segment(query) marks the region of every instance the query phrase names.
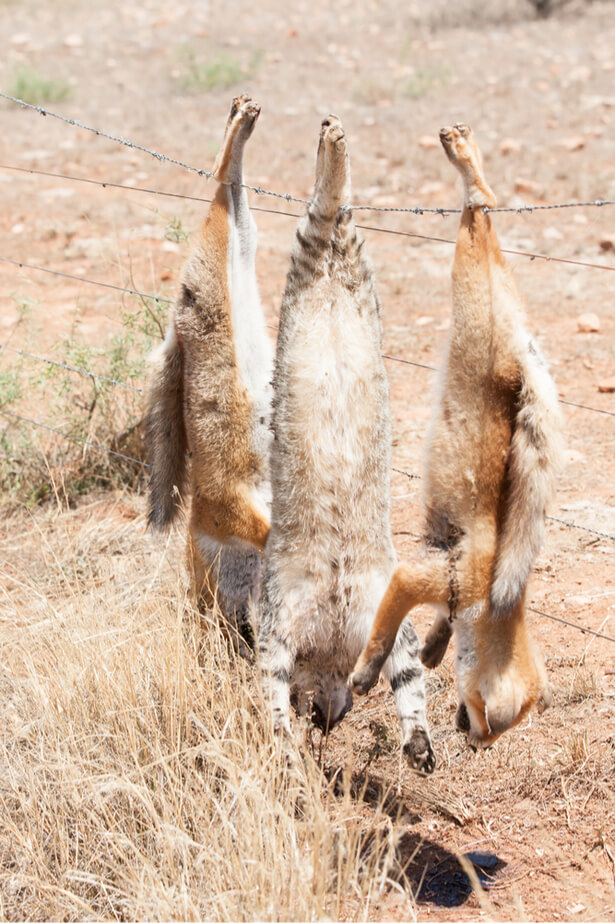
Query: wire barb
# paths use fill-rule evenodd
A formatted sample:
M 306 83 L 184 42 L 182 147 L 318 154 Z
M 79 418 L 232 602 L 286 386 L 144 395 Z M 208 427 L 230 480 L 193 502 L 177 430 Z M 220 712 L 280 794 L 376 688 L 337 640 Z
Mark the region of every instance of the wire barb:
M 108 283 L 97 280 L 93 280 L 60 271 L 47 268 L 0 256 L 0 261 L 15 265 L 19 267 L 47 273 L 86 284 L 108 288 L 117 291 L 156 301 L 160 303 L 173 304 L 173 300 L 155 294 L 143 292 L 134 289 Z M 439 371 L 436 367 L 404 358 L 383 354 L 384 359 L 421 368 L 432 371 Z M 615 416 L 615 412 L 570 401 L 560 398 L 561 403 L 566 404 L 594 412 L 611 416 Z M 274 327 L 270 329 L 278 329 Z
M 139 144 L 123 137 L 114 135 L 97 128 L 91 127 L 78 120 L 61 115 L 41 106 L 33 104 L 0 91 L 0 97 L 25 108 L 61 121 L 69 125 L 89 132 L 135 150 L 148 154 L 160 162 L 168 162 L 208 179 L 215 178 L 213 173 Z M 428 214 L 445 216 L 462 213 L 460 208 L 413 206 L 402 207 L 388 206 L 377 206 L 369 204 L 354 204 L 343 207 L 348 210 L 421 215 Z M 507 212 L 519 213 L 553 209 L 572 208 L 601 207 L 615 205 L 615 200 L 597 199 L 592 201 L 504 207 L 483 207 L 483 213 Z M 281 193 L 245 183 L 230 182 L 225 184 L 253 191 L 258 195 L 279 198 L 289 202 L 295 202 L 309 206 L 312 201 L 286 193 Z

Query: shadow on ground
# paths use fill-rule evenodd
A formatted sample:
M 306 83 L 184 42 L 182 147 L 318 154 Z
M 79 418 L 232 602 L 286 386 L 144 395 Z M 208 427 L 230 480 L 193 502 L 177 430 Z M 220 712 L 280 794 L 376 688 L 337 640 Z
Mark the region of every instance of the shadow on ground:
M 396 844 L 395 857 L 388 872 L 388 877 L 409 892 L 419 904 L 429 904 L 447 908 L 458 907 L 464 904 L 473 892 L 473 886 L 457 855 L 439 844 L 413 831 L 411 827 L 421 821 L 420 815 L 407 797 L 392 790 L 390 784 L 363 771 L 352 774 L 351 793 L 355 799 L 387 814 L 396 825 L 401 825 L 407 828 Z M 494 884 L 507 863 L 493 853 L 476 851 L 467 853 L 463 856 L 473 867 L 480 886 L 487 890 Z M 377 834 L 370 830 L 365 833 L 362 849 L 366 854 L 374 847 Z M 332 782 L 336 773 L 329 770 L 325 772 Z

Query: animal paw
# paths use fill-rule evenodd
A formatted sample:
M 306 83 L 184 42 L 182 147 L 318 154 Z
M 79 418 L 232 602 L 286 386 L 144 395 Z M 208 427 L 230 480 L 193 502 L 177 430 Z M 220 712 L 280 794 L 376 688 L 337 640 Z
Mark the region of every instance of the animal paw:
M 236 97 L 233 101 L 233 107 L 237 103 L 237 110 L 242 122 L 246 122 L 250 123 L 256 121 L 260 114 L 261 110 L 260 104 L 247 95 L 242 95 L 244 96 Z
M 470 208 L 485 206 L 494 207 L 496 203 L 495 197 L 483 175 L 482 160 L 479 149 L 474 139 L 472 129 L 467 125 L 461 123 L 440 129 L 440 140 L 449 159 L 456 167 L 462 175 L 464 185 L 465 205 Z
M 346 153 L 346 139 L 345 132 L 340 119 L 334 115 L 329 115 L 321 124 L 321 137 L 329 149 L 333 149 L 338 153 Z
M 537 709 L 540 715 L 548 708 L 551 707 L 553 699 L 553 688 L 550 683 L 547 682 L 542 688 L 537 702 Z
M 376 683 L 379 677 L 380 671 L 380 666 L 372 660 L 363 665 L 358 664 L 354 671 L 350 675 L 348 682 L 350 689 L 360 695 L 366 695 L 369 691 Z
M 427 730 L 422 727 L 415 727 L 409 739 L 403 745 L 403 753 L 410 767 L 418 772 L 427 775 L 432 773 L 436 765 L 436 759 Z
M 420 654 L 421 663 L 428 668 L 432 669 L 438 666 L 441 662 L 447 649 L 451 635 L 451 630 L 448 622 L 438 623 L 429 631 Z

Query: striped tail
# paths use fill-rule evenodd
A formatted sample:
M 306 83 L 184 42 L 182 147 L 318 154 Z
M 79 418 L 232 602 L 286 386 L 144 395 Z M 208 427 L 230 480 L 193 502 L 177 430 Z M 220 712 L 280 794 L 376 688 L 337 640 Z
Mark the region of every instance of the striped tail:
M 183 414 L 183 367 L 182 356 L 172 321 L 163 344 L 154 351 L 151 357 L 151 370 L 147 396 L 146 419 L 146 437 L 151 468 L 148 503 L 148 524 L 155 529 L 166 531 L 176 518 L 182 507 L 182 500 L 187 478 L 187 442 Z
M 546 509 L 553 493 L 555 478 L 561 461 L 561 417 L 556 388 L 542 358 L 531 342 L 521 372 L 521 382 L 508 467 L 509 492 L 506 514 L 499 536 L 490 595 L 490 608 L 495 617 L 508 615 L 519 602 L 524 592 L 532 567 L 543 541 Z

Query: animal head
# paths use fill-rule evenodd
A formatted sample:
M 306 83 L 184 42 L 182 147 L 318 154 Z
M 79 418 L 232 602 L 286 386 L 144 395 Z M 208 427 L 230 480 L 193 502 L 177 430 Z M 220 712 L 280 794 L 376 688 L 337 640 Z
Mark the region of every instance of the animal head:
M 475 626 L 471 656 L 458 650 L 457 673 L 460 701 L 466 707 L 469 725 L 468 730 L 469 743 L 477 747 L 488 747 L 503 733 L 523 720 L 535 703 L 541 712 L 551 704 L 552 694 L 542 656 L 528 635 L 523 609 L 521 605 L 514 615 L 507 620 L 491 620 L 488 614 L 484 615 Z

